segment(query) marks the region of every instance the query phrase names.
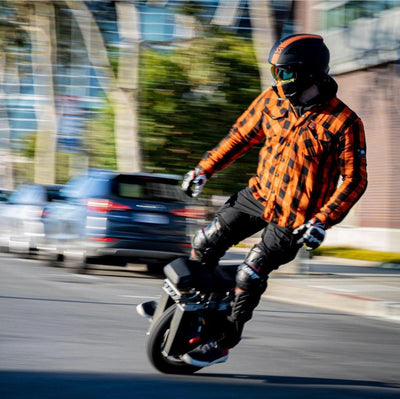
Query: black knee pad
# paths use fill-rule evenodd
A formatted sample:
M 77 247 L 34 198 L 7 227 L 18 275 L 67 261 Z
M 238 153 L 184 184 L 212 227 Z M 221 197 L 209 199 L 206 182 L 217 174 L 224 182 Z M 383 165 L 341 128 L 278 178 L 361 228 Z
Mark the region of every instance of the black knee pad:
M 266 257 L 263 251 L 255 245 L 251 250 L 246 257 L 243 263 L 239 266 L 238 271 L 236 277 L 236 285 L 238 289 L 245 291 L 257 291 L 262 290 L 261 294 L 265 290 L 266 286 L 266 277 L 262 277 L 264 273 L 263 272 L 267 263 Z
M 231 320 L 243 322 L 243 323 L 251 319 L 253 310 L 258 304 L 262 294 L 265 290 L 267 286 L 267 276 L 263 277 L 258 274 L 262 271 L 266 264 L 266 258 L 261 249 L 254 247 L 247 256 L 243 263 L 239 266 L 236 278 L 236 288 L 235 297 L 231 305 L 232 307 Z
M 229 231 L 216 217 L 210 224 L 196 233 L 193 239 L 192 246 L 193 251 L 192 258 L 203 263 L 217 263 L 218 261 L 224 254 L 229 247 L 229 239 L 228 235 Z

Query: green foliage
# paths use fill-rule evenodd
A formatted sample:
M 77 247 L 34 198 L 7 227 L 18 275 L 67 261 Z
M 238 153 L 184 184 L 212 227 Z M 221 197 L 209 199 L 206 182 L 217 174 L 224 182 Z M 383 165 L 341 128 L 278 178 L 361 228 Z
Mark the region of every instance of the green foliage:
M 56 182 L 59 184 L 64 184 L 68 181 L 71 176 L 70 175 L 70 163 L 74 161 L 72 157 L 72 154 L 68 153 L 56 153 L 56 168 L 55 172 L 56 176 Z
M 147 170 L 183 174 L 195 167 L 205 152 L 215 146 L 229 131 L 234 122 L 260 92 L 260 81 L 257 64 L 250 41 L 215 28 L 208 30 L 200 37 L 181 47 L 163 51 L 147 48 L 143 49 L 141 55 L 140 77 L 141 89 L 139 98 L 140 108 L 140 129 L 144 159 L 144 165 Z M 248 178 L 255 173 L 257 163 L 258 151 L 253 149 L 244 160 L 239 160 L 225 170 L 217 174 L 206 187 L 206 194 L 226 194 L 241 188 L 247 183 Z
M 117 170 L 114 130 L 114 114 L 112 106 L 105 99 L 104 106 L 97 109 L 96 116 L 87 122 L 84 138 L 84 154 L 79 154 L 64 152 L 56 152 L 56 182 L 63 184 L 71 177 L 70 175 L 76 169 L 74 163 L 83 156 L 87 154 L 89 161 L 89 167 L 96 168 L 101 168 Z M 19 155 L 28 162 L 34 163 L 36 138 L 36 134 L 32 134 L 27 136 L 22 140 Z M 14 173 L 18 181 L 33 181 L 33 168 L 26 168 L 26 164 L 16 164 L 14 167 Z
M 33 161 L 35 153 L 36 137 L 36 133 L 32 134 L 30 134 L 23 137 L 21 140 L 19 153 L 21 156 Z
M 343 258 L 364 260 L 371 261 L 386 263 L 393 263 L 400 264 L 400 253 L 396 253 L 377 251 L 368 250 L 349 247 L 331 246 L 333 247 L 325 246 L 327 247 L 322 246 L 312 252 L 316 256 L 330 256 Z
M 102 168 L 116 170 L 117 168 L 114 129 L 114 112 L 112 106 L 106 101 L 103 108 L 98 109 L 96 117 L 88 121 L 87 126 L 85 140 L 85 149 L 89 159 L 89 167 L 94 168 Z
M 15 184 L 18 185 L 24 183 L 32 182 L 34 178 L 34 159 L 36 140 L 36 134 L 29 134 L 22 138 L 19 144 L 19 149 L 14 151 L 14 155 L 20 162 L 14 162 L 12 167 L 13 169 L 13 176 Z

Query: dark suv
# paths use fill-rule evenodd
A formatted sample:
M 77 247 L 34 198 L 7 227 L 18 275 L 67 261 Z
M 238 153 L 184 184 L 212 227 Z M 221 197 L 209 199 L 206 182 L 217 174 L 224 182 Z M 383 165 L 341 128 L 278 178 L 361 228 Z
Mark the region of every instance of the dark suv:
M 69 254 L 79 254 L 82 268 L 88 263 L 109 263 L 119 265 L 135 262 L 147 264 L 150 271 L 154 271 L 177 257 L 190 255 L 191 237 L 199 221 L 204 218 L 204 210 L 200 207 L 192 206 L 180 187 L 180 177 L 173 175 L 139 173 L 135 174 L 127 174 L 104 170 L 92 170 L 86 175 L 74 177 L 62 190 L 63 200 L 52 204 L 45 209 L 43 216 L 46 238 L 49 249 L 55 251 L 59 259 Z

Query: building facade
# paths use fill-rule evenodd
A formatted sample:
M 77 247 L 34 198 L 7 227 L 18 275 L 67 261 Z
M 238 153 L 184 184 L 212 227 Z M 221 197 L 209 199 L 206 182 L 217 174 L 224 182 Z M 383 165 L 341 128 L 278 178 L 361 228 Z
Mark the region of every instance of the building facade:
M 297 29 L 322 34 L 331 52 L 331 72 L 339 85 L 339 97 L 353 109 L 363 120 L 366 132 L 368 173 L 369 185 L 364 195 L 351 213 L 329 236 L 333 244 L 345 244 L 350 242 L 354 245 L 374 249 L 400 252 L 400 110 L 399 106 L 400 86 L 400 1 L 315 1 L 298 1 L 297 20 Z

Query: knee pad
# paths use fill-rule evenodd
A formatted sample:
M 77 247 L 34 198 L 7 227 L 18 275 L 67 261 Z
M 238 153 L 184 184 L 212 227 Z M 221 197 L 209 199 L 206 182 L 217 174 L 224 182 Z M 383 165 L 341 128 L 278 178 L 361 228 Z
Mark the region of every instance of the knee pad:
M 216 217 L 210 224 L 196 233 L 193 239 L 192 246 L 192 258 L 203 263 L 214 263 L 218 262 L 219 258 L 223 256 L 225 252 L 229 247 L 228 229 L 223 226 L 219 220 Z
M 261 249 L 254 247 L 253 248 L 244 261 L 239 267 L 236 277 L 236 286 L 235 297 L 231 305 L 232 306 L 231 319 L 233 321 L 238 321 L 243 323 L 251 319 L 253 311 L 259 302 L 262 294 L 265 290 L 267 286 L 267 276 L 263 277 L 259 274 L 263 269 L 266 264 L 266 258 Z
M 251 250 L 245 259 L 243 263 L 239 266 L 238 271 L 236 277 L 236 284 L 237 288 L 243 291 L 261 291 L 261 293 L 265 290 L 267 277 L 262 277 L 263 271 L 267 262 L 266 257 L 261 249 L 255 246 Z

